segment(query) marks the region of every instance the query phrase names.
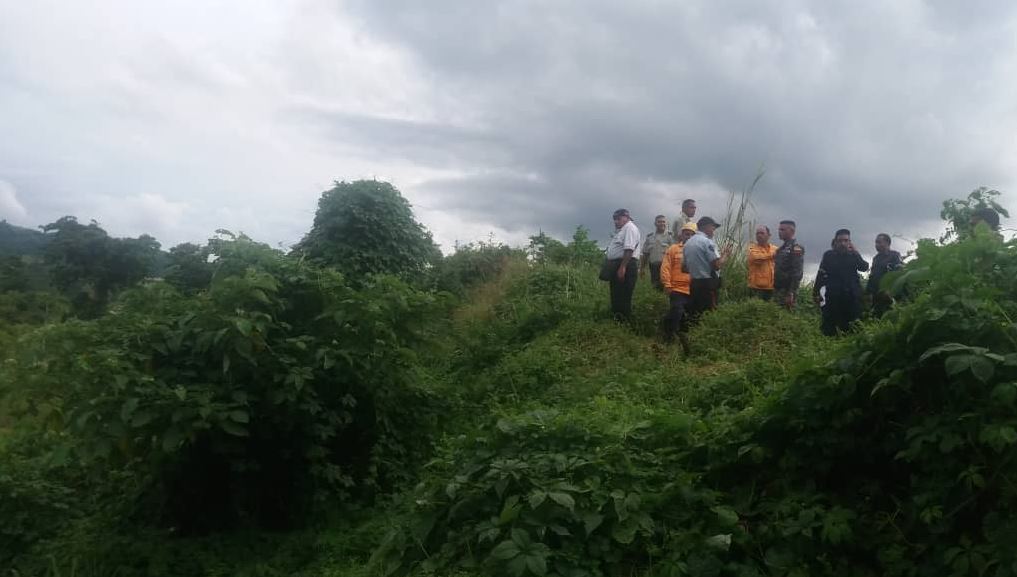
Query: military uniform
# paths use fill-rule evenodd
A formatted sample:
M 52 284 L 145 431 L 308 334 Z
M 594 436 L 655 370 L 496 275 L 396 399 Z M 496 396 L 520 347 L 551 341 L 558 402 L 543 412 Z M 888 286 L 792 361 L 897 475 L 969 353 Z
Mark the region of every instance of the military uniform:
M 651 283 L 656 289 L 661 289 L 661 265 L 664 259 L 665 253 L 671 245 L 675 242 L 672 234 L 669 230 L 661 233 L 655 231 L 647 235 L 643 243 L 642 256 L 643 263 L 647 263 L 650 269 Z
M 778 304 L 783 305 L 789 292 L 796 297 L 803 275 L 805 249 L 794 238 L 786 241 L 777 251 L 774 257 L 774 299 Z
M 683 212 L 680 212 L 678 216 L 674 221 L 672 227 L 672 236 L 676 239 L 680 236 L 681 230 L 684 225 L 691 223 L 695 224 L 694 217 L 689 216 Z

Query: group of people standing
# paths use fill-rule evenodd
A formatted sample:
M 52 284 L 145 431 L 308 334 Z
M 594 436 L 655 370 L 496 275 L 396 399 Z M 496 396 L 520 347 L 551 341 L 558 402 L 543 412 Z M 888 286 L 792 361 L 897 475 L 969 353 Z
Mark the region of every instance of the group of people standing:
M 695 221 L 696 203 L 692 198 L 682 202 L 682 213 L 669 225 L 665 215 L 655 217 L 655 230 L 643 237 L 626 209 L 618 209 L 613 215 L 616 232 L 608 247 L 601 279 L 610 282 L 611 309 L 617 319 L 628 319 L 631 315 L 631 300 L 640 272 L 650 270 L 650 282 L 668 296 L 670 307 L 662 323 L 669 342 L 677 336 L 684 350 L 688 350 L 687 329 L 704 311 L 715 309 L 724 267 L 731 256 L 731 247 L 718 248 L 713 236 L 720 224 L 707 215 Z M 781 245 L 770 244 L 771 232 L 769 226 L 761 225 L 756 228 L 755 239 L 746 252 L 748 289 L 751 296 L 776 303 L 790 310 L 796 307 L 803 274 L 805 249 L 796 239 L 796 223 L 792 220 L 781 220 L 777 230 Z M 852 323 L 861 317 L 863 292 L 858 273 L 869 270 L 870 266 L 855 249 L 848 229 L 840 229 L 822 258 L 811 295 L 822 311 L 821 331 L 828 336 L 848 331 Z M 875 240 L 876 254 L 865 291 L 872 295 L 872 313 L 879 317 L 892 303 L 890 296 L 880 290 L 880 282 L 885 274 L 902 266 L 901 254 L 890 249 L 891 237 L 882 232 Z

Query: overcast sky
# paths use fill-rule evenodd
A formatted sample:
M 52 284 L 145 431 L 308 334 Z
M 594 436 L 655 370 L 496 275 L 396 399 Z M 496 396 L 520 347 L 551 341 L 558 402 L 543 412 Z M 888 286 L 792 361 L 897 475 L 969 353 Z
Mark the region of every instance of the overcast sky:
M 1008 206 L 1017 187 L 1017 4 L 1007 0 L 834 2 L 531 0 L 488 2 L 473 0 L 230 1 L 178 0 L 173 2 L 0 0 L 0 218 L 33 228 L 67 214 L 98 221 L 113 235 L 153 234 L 166 248 L 182 241 L 204 241 L 217 227 L 240 231 L 273 245 L 297 242 L 312 222 L 317 197 L 336 180 L 375 178 L 393 181 L 446 250 L 459 242 L 493 239 L 518 245 L 540 229 L 564 239 L 581 223 L 602 243 L 611 231 L 611 210 L 627 206 L 645 229 L 658 211 L 673 217 L 686 196 L 699 200 L 699 215 L 722 216 L 728 190 L 744 188 L 762 165 L 767 171 L 754 197 L 754 216 L 766 224 L 793 217 L 812 260 L 826 248 L 835 229 L 846 225 L 865 248 L 881 230 L 906 239 L 938 235 L 940 202 L 983 185 L 1001 190 Z

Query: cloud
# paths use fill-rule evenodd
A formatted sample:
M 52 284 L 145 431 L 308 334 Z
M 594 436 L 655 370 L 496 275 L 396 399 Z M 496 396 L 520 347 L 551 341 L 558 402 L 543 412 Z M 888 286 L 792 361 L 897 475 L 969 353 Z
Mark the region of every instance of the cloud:
M 495 236 L 516 243 L 541 229 L 563 239 L 582 224 L 601 242 L 611 233 L 610 212 L 624 205 L 646 226 L 656 213 L 676 214 L 682 197 L 697 198 L 701 213 L 723 218 L 727 191 L 742 189 L 763 165 L 767 170 L 752 203 L 761 223 L 794 217 L 811 258 L 818 258 L 836 228 L 850 227 L 862 246 L 879 231 L 911 238 L 936 233 L 940 202 L 984 184 L 1010 193 L 1017 184 L 1011 165 L 1017 150 L 1016 6 L 1003 0 L 979 0 L 972 10 L 939 0 L 818 4 L 798 0 L 677 3 L 507 0 L 494 5 L 461 0 L 415 3 L 398 0 L 202 2 L 191 0 L 162 5 L 120 1 L 67 5 L 51 0 L 0 6 L 0 133 L 16 136 L 0 140 L 0 177 L 17 189 L 23 211 L 41 224 L 68 214 L 97 219 L 115 234 L 154 233 L 165 245 L 206 239 L 217 227 L 231 228 L 272 244 L 295 242 L 310 228 L 318 195 L 336 180 L 379 177 L 397 184 L 446 249 L 458 242 Z
M 24 206 L 19 202 L 14 186 L 10 183 L 0 179 L 0 219 L 6 220 L 13 223 L 23 224 L 28 216 L 28 213 Z

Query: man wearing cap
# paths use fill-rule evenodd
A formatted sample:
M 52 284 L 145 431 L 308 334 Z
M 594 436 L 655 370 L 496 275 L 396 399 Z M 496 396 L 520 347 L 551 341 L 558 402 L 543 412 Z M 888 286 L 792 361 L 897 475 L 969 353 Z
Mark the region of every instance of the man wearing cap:
M 781 220 L 778 229 L 778 236 L 784 242 L 774 255 L 774 299 L 778 305 L 791 309 L 795 308 L 797 294 L 803 275 L 804 257 L 805 251 L 802 245 L 798 244 L 795 238 L 796 224 L 793 220 Z
M 672 235 L 676 240 L 680 235 L 680 231 L 683 226 L 690 223 L 695 224 L 694 219 L 697 207 L 695 199 L 685 199 L 682 203 L 681 208 L 681 212 L 675 220 L 672 227 Z
M 748 271 L 748 284 L 750 296 L 760 298 L 765 301 L 769 301 L 772 296 L 774 288 L 774 256 L 779 248 L 769 243 L 770 235 L 770 229 L 764 225 L 758 225 L 755 232 L 756 243 L 749 246 L 747 251 Z
M 691 301 L 688 308 L 689 321 L 695 322 L 704 311 L 716 309 L 717 297 L 717 290 L 719 286 L 719 271 L 726 259 L 727 254 L 721 255 L 713 239 L 714 232 L 720 225 L 710 217 L 706 216 L 697 221 L 697 233 L 684 243 L 682 269 L 691 275 Z
M 666 251 L 661 269 L 661 282 L 669 300 L 669 310 L 663 321 L 665 340 L 671 342 L 677 334 L 683 350 L 688 355 L 689 349 L 687 334 L 687 324 L 683 322 L 685 317 L 686 309 L 690 302 L 691 288 L 691 276 L 686 272 L 682 272 L 682 263 L 685 243 L 696 233 L 696 224 L 689 223 L 682 226 L 677 242 L 671 245 Z
M 614 212 L 613 217 L 616 233 L 608 245 L 606 256 L 612 266 L 617 266 L 617 270 L 610 279 L 610 288 L 611 310 L 617 320 L 628 320 L 631 316 L 631 304 L 633 292 L 637 281 L 639 264 L 638 260 L 641 246 L 641 236 L 627 209 L 619 209 Z
M 651 284 L 659 290 L 662 288 L 660 276 L 662 262 L 666 251 L 675 241 L 671 231 L 667 230 L 667 218 L 663 215 L 656 215 L 655 220 L 655 231 L 647 235 L 643 242 L 641 257 L 641 271 L 645 271 L 648 266 L 650 270 Z

